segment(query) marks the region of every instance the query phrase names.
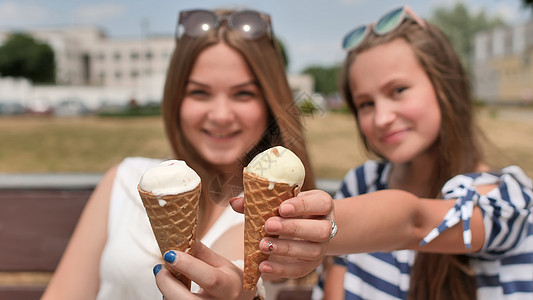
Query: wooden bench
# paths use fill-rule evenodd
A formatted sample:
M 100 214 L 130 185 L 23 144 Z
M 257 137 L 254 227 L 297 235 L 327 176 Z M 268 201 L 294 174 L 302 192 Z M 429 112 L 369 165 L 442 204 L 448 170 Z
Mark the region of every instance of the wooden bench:
M 44 175 L 18 174 L 0 174 L 0 299 L 34 300 L 40 298 L 51 275 L 54 271 L 66 246 L 86 202 L 102 174 L 48 174 Z M 310 299 L 310 287 L 301 287 L 281 291 L 278 300 L 292 299 L 299 300 Z M 331 192 L 337 188 L 338 181 L 318 181 L 319 186 Z
M 83 208 L 90 194 L 101 177 L 101 174 L 57 174 L 49 175 L 13 174 L 9 175 L 3 174 L 0 178 L 0 299 L 39 299 L 66 246 Z

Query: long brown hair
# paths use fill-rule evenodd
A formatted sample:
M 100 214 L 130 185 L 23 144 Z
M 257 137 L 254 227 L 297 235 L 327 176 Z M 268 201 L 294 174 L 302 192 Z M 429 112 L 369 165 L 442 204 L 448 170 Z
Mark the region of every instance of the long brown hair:
M 364 51 L 399 38 L 404 39 L 412 48 L 418 61 L 426 72 L 435 89 L 442 119 L 440 131 L 434 146 L 436 150 L 433 183 L 428 194 L 419 197 L 440 198 L 440 190 L 446 181 L 459 174 L 473 172 L 483 159 L 479 137 L 480 132 L 474 120 L 473 106 L 468 78 L 455 51 L 448 40 L 438 28 L 426 22 L 425 29 L 411 19 L 407 19 L 396 29 L 389 33 L 379 36 L 371 32 L 361 44 L 348 54 L 341 74 L 340 89 L 348 106 L 357 120 L 357 109 L 354 104 L 350 88 L 349 70 L 357 55 Z M 410 282 L 409 299 L 475 299 L 477 286 L 468 265 L 468 259 L 462 255 L 434 254 L 419 252 L 411 272 Z M 369 144 L 358 127 L 360 135 L 367 150 L 374 155 L 380 156 Z
M 255 145 L 250 145 L 250 150 L 239 159 L 239 163 L 244 167 L 256 154 L 273 146 L 281 145 L 293 151 L 302 161 L 306 170 L 306 175 L 303 190 L 314 189 L 314 177 L 307 154 L 302 126 L 298 109 L 294 104 L 292 94 L 287 79 L 281 53 L 273 36 L 267 34 L 255 40 L 244 39 L 238 32 L 228 29 L 226 21 L 222 23 L 217 29 L 210 31 L 199 37 L 191 37 L 184 35 L 178 40 L 168 69 L 162 104 L 162 112 L 166 133 L 175 157 L 186 161 L 201 177 L 203 184 L 203 188 L 200 206 L 200 221 L 204 212 L 205 202 L 209 199 L 211 194 L 215 193 L 221 189 L 222 182 L 211 165 L 201 157 L 185 137 L 180 126 L 180 109 L 184 98 L 187 81 L 197 58 L 203 50 L 218 43 L 224 43 L 236 50 L 243 56 L 258 81 L 268 108 L 268 127 L 259 143 Z M 225 15 L 234 12 L 230 10 L 220 10 L 214 12 L 218 15 Z M 231 175 L 243 177 L 241 173 Z

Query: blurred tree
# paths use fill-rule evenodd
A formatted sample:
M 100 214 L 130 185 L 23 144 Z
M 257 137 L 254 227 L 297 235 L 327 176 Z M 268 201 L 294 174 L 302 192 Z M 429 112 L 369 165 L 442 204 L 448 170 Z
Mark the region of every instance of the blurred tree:
M 286 70 L 288 66 L 290 61 L 289 62 L 289 58 L 287 54 L 285 46 L 281 40 L 277 39 L 276 38 L 277 44 L 281 52 L 282 57 Z
M 48 44 L 37 41 L 29 35 L 21 33 L 14 33 L 7 38 L 5 42 L 0 48 L 0 74 L 3 76 L 24 77 L 36 83 L 55 83 L 55 63 L 54 52 Z
M 533 9 L 533 0 L 522 0 L 522 3 L 524 7 Z
M 340 72 L 340 66 L 323 67 L 319 66 L 310 66 L 303 70 L 302 73 L 310 75 L 314 78 L 315 84 L 315 91 L 322 94 L 327 95 L 337 91 L 338 90 L 337 81 L 338 76 Z
M 463 64 L 468 72 L 470 68 L 469 57 L 471 50 L 471 44 L 475 34 L 481 31 L 490 29 L 504 25 L 503 20 L 498 17 L 494 18 L 489 18 L 484 11 L 480 11 L 477 13 L 469 12 L 466 6 L 461 1 L 451 8 L 443 7 L 436 8 L 432 16 L 429 20 L 434 24 L 439 27 L 450 40 L 455 49 L 458 53 Z

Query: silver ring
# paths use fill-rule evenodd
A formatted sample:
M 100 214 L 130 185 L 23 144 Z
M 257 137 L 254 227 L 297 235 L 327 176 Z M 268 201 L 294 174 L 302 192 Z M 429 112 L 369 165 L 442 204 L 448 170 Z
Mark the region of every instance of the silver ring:
M 330 217 L 327 216 L 324 218 L 330 220 L 332 224 L 331 228 L 331 232 L 329 238 L 330 240 L 334 237 L 336 236 L 338 229 L 336 222 Z

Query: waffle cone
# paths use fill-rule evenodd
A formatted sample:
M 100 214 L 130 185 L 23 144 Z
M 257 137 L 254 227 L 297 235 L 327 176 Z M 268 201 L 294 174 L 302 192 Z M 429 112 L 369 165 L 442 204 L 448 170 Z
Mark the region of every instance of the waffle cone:
M 281 183 L 270 184 L 268 180 L 245 171 L 243 174 L 245 226 L 244 231 L 244 260 L 245 264 L 244 269 L 244 290 L 253 290 L 259 279 L 260 273 L 258 267 L 261 262 L 268 259 L 269 255 L 262 253 L 259 249 L 259 243 L 263 237 L 268 236 L 264 229 L 264 225 L 267 219 L 273 216 L 279 216 L 279 205 L 285 200 L 293 197 L 298 194 L 300 187 Z
M 195 189 L 181 194 L 172 195 L 156 196 L 137 187 L 150 221 L 151 226 L 162 254 L 170 250 L 177 250 L 185 252 L 192 255 L 194 252 L 194 244 L 198 215 L 198 207 L 201 190 L 201 183 Z M 190 289 L 191 283 L 190 279 L 178 273 L 170 272 Z M 160 200 L 166 201 L 163 207 L 160 204 Z

